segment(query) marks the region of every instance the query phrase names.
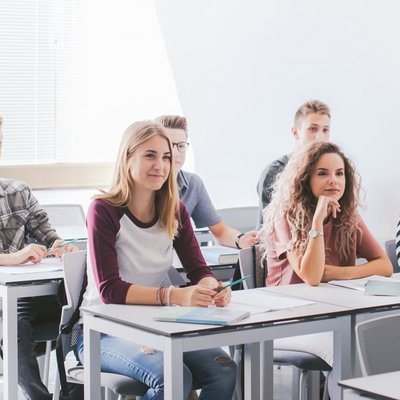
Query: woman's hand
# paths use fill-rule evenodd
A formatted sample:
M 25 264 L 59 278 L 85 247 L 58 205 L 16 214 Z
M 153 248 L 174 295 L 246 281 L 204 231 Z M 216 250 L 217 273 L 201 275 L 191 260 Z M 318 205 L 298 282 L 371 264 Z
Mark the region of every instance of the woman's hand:
M 238 239 L 238 244 L 242 250 L 243 249 L 248 248 L 258 243 L 259 243 L 260 239 L 257 231 L 251 231 L 247 232 L 242 236 Z
M 46 257 L 48 253 L 46 247 L 41 245 L 35 244 L 32 243 L 20 250 L 14 253 L 10 253 L 10 265 L 20 265 L 29 262 L 35 263 L 39 263 L 42 259 Z
M 178 304 L 183 306 L 196 307 L 208 307 L 214 303 L 214 297 L 216 296 L 217 292 L 214 290 L 202 285 L 187 286 L 189 287 L 173 289 L 171 295 L 171 304 Z
M 331 213 L 334 219 L 336 218 L 338 213 L 341 212 L 340 205 L 337 199 L 333 196 L 326 196 L 323 195 L 319 196 L 317 206 L 314 214 L 314 218 L 322 223 Z
M 60 239 L 59 239 L 55 241 L 54 242 L 50 249 L 48 254 L 53 255 L 59 258 L 60 258 L 66 253 L 75 252 L 79 250 L 77 247 L 71 244 L 65 244 L 64 246 L 64 240 Z
M 215 295 L 213 300 L 215 305 L 219 307 L 223 307 L 229 304 L 231 299 L 231 287 L 224 289 L 219 292 Z M 222 282 L 218 282 L 218 284 L 217 288 L 221 287 L 223 286 Z

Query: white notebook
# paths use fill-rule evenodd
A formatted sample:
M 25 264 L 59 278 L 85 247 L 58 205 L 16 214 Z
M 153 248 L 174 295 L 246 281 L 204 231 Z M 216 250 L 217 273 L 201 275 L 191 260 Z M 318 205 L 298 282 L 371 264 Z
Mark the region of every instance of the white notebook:
M 362 291 L 364 292 L 368 281 L 372 281 L 391 282 L 400 282 L 400 281 L 389 277 L 384 277 L 377 275 L 373 275 L 371 276 L 358 279 L 346 280 L 334 280 L 327 282 L 330 284 L 351 289 Z

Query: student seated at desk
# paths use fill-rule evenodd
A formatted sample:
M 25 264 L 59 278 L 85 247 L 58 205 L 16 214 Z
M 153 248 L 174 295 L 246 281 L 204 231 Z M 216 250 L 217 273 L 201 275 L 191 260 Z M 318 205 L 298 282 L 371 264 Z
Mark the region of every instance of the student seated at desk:
M 358 213 L 360 183 L 352 163 L 335 144 L 320 141 L 308 145 L 292 155 L 285 169 L 276 183 L 271 202 L 264 212 L 264 224 L 261 234 L 266 250 L 268 273 L 266 285 L 284 285 L 304 282 L 310 285 L 317 285 L 322 282 L 360 278 L 375 275 L 389 276 L 392 272 L 392 267 L 387 256 L 369 231 Z M 282 349 L 299 350 L 318 355 L 332 366 L 332 334 L 326 333 L 279 340 L 275 343 Z M 365 264 L 356 266 L 356 257 L 361 257 L 367 260 Z
M 258 243 L 259 239 L 256 231 L 250 231 L 246 233 L 242 233 L 224 223 L 215 208 L 200 177 L 195 174 L 182 170 L 185 160 L 188 144 L 187 122 L 185 117 L 174 115 L 164 115 L 157 118 L 162 124 L 165 127 L 173 147 L 174 163 L 174 168 L 179 190 L 179 197 L 186 207 L 197 228 L 208 227 L 219 243 L 225 246 L 241 248 L 246 248 L 250 247 L 254 244 Z
M 78 250 L 72 245 L 66 245 L 62 247 L 58 247 L 63 241 L 49 223 L 48 216 L 40 207 L 37 200 L 32 194 L 30 188 L 22 182 L 8 179 L 0 179 L 0 271 L 2 265 L 20 265 L 28 262 L 37 263 L 50 254 L 61 257 L 63 253 Z M 40 296 L 42 297 L 20 299 L 18 305 L 18 382 L 27 398 L 34 400 L 48 400 L 53 398 L 41 380 L 36 356 L 45 353 L 36 347 L 34 342 L 32 324 L 36 322 L 53 322 L 57 325 L 60 319 L 61 307 L 55 296 Z M 0 116 L 0 156 L 3 141 L 2 126 L 3 121 Z M 28 236 L 39 243 L 28 244 Z M 46 249 L 51 246 L 51 251 Z
M 357 211 L 360 185 L 352 163 L 341 151 L 337 145 L 325 142 L 316 142 L 304 148 L 291 157 L 287 166 L 276 184 L 270 205 L 264 211 L 264 240 L 267 250 L 268 272 L 267 285 L 279 285 L 303 282 L 313 285 L 332 280 L 361 278 L 376 274 L 384 276 L 392 275 L 392 267 L 386 254 L 369 231 Z M 356 267 L 356 257 L 362 257 L 368 261 L 364 264 Z
M 176 183 L 172 168 L 173 161 L 172 146 L 162 125 L 153 121 L 141 121 L 129 126 L 123 136 L 116 165 L 114 179 L 110 189 L 101 194 L 91 203 L 87 216 L 88 236 L 88 286 L 84 296 L 83 306 L 104 303 L 193 306 L 206 307 L 212 304 L 223 307 L 230 302 L 231 291 L 226 289 L 218 293 L 213 289 L 221 285 L 215 278 L 203 259 L 192 229 L 189 216 L 183 204 L 179 202 Z M 142 399 L 163 399 L 163 353 L 150 348 L 103 334 L 101 340 L 101 370 L 129 376 L 146 384 L 150 388 Z M 186 400 L 194 381 L 202 387 L 200 399 L 231 399 L 236 381 L 236 365 L 221 348 L 184 352 L 184 391 Z M 164 287 L 168 283 L 167 272 L 172 264 L 173 249 L 175 249 L 193 285 L 184 288 Z M 81 334 L 77 347 L 79 358 L 83 358 L 83 338 Z

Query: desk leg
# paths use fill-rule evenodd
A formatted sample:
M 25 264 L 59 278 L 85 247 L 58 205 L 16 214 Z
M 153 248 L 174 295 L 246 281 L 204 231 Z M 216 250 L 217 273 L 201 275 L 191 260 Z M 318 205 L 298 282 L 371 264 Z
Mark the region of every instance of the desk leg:
M 260 343 L 255 343 L 244 344 L 244 400 L 260 400 Z
M 165 390 L 164 397 L 166 399 L 183 399 L 183 355 L 182 344 L 180 340 L 176 339 L 177 340 L 169 340 L 165 346 L 164 355 L 164 385 Z
M 4 399 L 8 399 L 12 400 L 18 398 L 18 362 L 17 339 L 18 332 L 17 325 L 17 294 L 13 291 L 13 287 L 5 287 L 5 294 L 3 298 L 3 341 L 4 385 L 3 395 Z
M 331 388 L 333 392 L 329 394 L 332 399 L 342 399 L 342 389 L 338 384 L 339 381 L 351 377 L 352 362 L 351 357 L 351 339 L 352 335 L 351 322 L 351 317 L 342 317 L 340 323 L 340 329 L 334 330 L 334 354 L 333 367 L 331 374 L 332 383 L 333 388 Z
M 84 319 L 84 387 L 84 395 L 85 399 L 101 399 L 100 369 L 100 332 L 90 329 L 90 321 L 92 317 L 90 316 Z
M 351 359 L 352 363 L 351 368 L 351 376 L 349 376 L 353 378 L 356 377 L 361 377 L 362 375 L 361 368 L 357 352 L 357 350 L 355 328 L 357 321 L 357 317 L 356 315 L 352 315 L 350 316 L 351 320 L 351 340 L 350 344 L 351 352 Z
M 261 360 L 260 377 L 261 399 L 266 400 L 273 399 L 273 341 L 266 341 L 261 343 L 260 352 Z

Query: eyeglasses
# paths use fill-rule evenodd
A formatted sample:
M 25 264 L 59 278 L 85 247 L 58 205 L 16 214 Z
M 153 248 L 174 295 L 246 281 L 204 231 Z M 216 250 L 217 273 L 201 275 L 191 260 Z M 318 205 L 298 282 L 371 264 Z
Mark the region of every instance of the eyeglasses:
M 176 143 L 172 143 L 173 148 L 175 147 L 180 153 L 184 153 L 186 152 L 189 145 L 189 143 L 187 142 L 180 142 Z

